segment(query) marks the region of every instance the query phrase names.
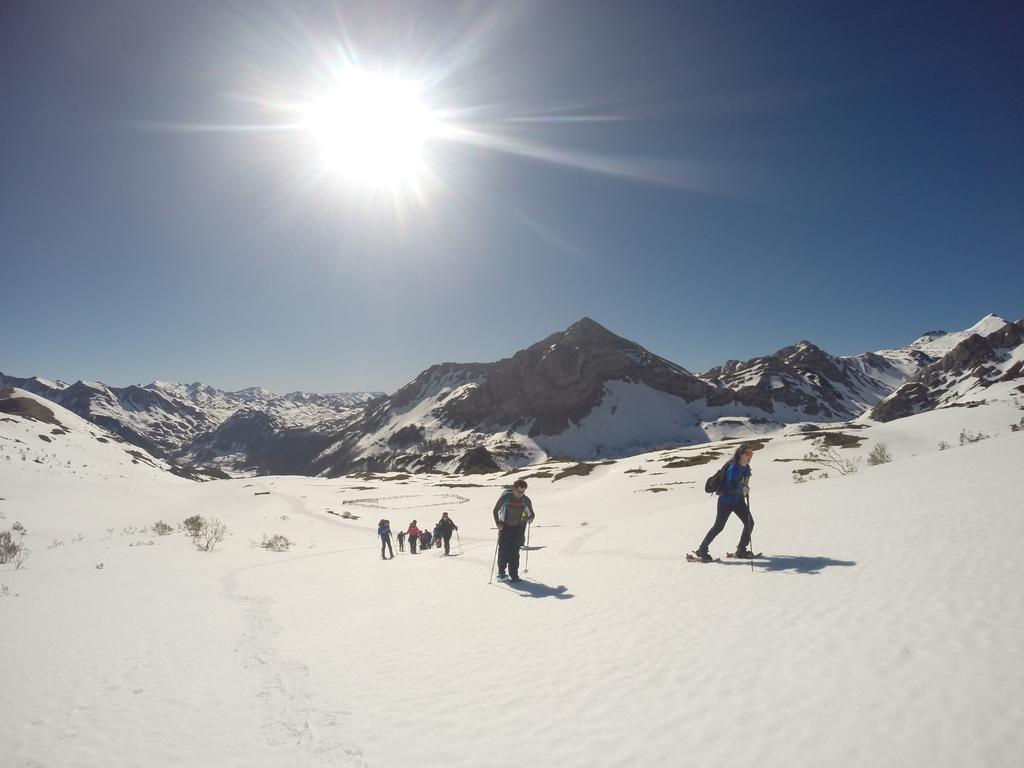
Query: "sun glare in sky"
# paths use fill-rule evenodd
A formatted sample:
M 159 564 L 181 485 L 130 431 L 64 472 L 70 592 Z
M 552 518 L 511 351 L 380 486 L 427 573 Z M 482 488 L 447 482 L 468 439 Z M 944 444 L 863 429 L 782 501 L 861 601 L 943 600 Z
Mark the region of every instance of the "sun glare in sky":
M 441 121 L 424 102 L 422 93 L 414 82 L 390 76 L 368 73 L 352 68 L 339 76 L 332 90 L 300 108 L 300 124 L 307 131 L 325 171 L 361 185 L 393 189 L 415 184 L 427 169 L 424 151 L 429 140 L 440 135 Z

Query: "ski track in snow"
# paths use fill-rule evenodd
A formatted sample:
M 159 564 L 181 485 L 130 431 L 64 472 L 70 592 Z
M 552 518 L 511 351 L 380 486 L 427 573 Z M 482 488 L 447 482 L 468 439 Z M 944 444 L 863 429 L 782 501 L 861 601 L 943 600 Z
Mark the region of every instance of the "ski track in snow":
M 302 688 L 302 680 L 309 676 L 309 670 L 304 664 L 284 659 L 273 647 L 273 638 L 278 632 L 271 615 L 271 600 L 263 595 L 245 593 L 238 582 L 240 574 L 258 569 L 277 568 L 302 560 L 366 551 L 364 546 L 288 558 L 277 562 L 246 566 L 232 571 L 222 579 L 224 593 L 229 599 L 242 603 L 245 616 L 245 632 L 239 640 L 237 648 L 243 669 L 258 676 L 260 680 L 259 698 L 266 713 L 266 720 L 261 729 L 269 745 L 295 747 L 313 761 L 302 764 L 313 766 L 367 766 L 360 749 L 348 743 L 345 734 L 345 721 L 350 711 L 322 711 L 315 708 Z M 283 496 L 294 509 L 302 504 L 298 500 Z

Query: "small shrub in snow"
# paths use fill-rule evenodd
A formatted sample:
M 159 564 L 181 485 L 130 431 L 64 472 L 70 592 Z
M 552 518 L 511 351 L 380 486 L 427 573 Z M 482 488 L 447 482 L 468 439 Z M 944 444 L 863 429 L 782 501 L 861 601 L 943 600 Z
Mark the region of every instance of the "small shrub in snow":
M 64 545 L 64 541 L 57 539 L 53 539 L 51 545 L 48 546 L 48 549 L 55 549 L 59 547 Z
M 284 514 L 286 515 L 281 515 L 280 518 L 283 521 L 287 521 L 290 519 L 288 515 Z
M 147 541 L 139 539 L 129 544 L 130 547 L 154 546 L 154 542 L 151 540 Z
M 83 539 L 85 538 L 80 532 L 77 536 L 71 539 L 72 543 L 80 543 L 85 540 Z
M 279 534 L 269 537 L 264 533 L 260 546 L 266 550 L 278 552 L 288 551 L 293 544 L 287 537 Z
M 195 540 L 200 534 L 203 528 L 204 520 L 201 516 L 195 515 L 185 519 L 182 523 L 185 531 Z
M 583 521 L 579 524 L 582 526 L 588 526 L 588 522 L 587 521 Z
M 21 541 L 15 541 L 10 531 L 2 531 L 0 534 L 0 564 L 5 564 L 13 561 L 17 553 L 22 546 Z
M 19 544 L 17 551 L 12 559 L 16 570 L 20 570 L 30 555 L 31 554 L 31 550 Z
M 938 450 L 942 451 L 950 449 L 952 446 L 948 442 L 944 441 L 940 441 L 938 444 Z
M 978 433 L 972 433 L 966 429 L 962 429 L 960 436 L 960 445 L 963 446 L 969 444 L 980 442 L 982 440 L 989 438 L 989 435 L 980 432 Z
M 27 530 L 24 527 L 20 522 L 21 521 L 17 521 L 12 525 L 12 530 L 18 533 L 23 536 L 27 534 Z
M 835 448 L 823 446 L 817 450 L 812 451 L 805 455 L 802 460 L 809 463 L 813 463 L 837 471 L 842 475 L 848 475 L 856 473 L 859 469 L 859 460 L 853 460 L 845 459 L 840 456 Z
M 1022 417 L 1019 423 L 1010 426 L 1012 432 L 1024 431 L 1024 417 Z M 0 518 L 2 518 L 2 513 L 0 513 Z
M 201 518 L 201 526 L 198 535 L 193 537 L 194 543 L 200 551 L 211 551 L 226 537 L 228 530 L 224 523 L 215 518 L 208 520 Z
M 886 463 L 891 463 L 893 459 L 889 451 L 886 443 L 880 442 L 873 447 L 867 458 L 867 464 L 870 466 L 875 466 Z
M 157 535 L 163 536 L 171 534 L 174 529 L 168 524 L 160 520 L 153 524 L 152 529 L 153 533 Z

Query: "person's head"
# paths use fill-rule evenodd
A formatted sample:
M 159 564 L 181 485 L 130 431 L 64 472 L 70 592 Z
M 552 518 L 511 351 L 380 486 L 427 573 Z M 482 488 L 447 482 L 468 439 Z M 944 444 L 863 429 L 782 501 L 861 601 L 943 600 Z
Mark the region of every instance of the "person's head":
M 753 451 L 748 444 L 744 443 L 738 447 L 734 455 L 734 461 L 742 466 L 745 466 L 749 464 L 753 454 Z
M 448 517 L 448 513 L 447 512 L 443 512 L 442 514 L 442 518 L 445 519 L 449 518 Z
M 520 479 L 515 481 L 513 485 L 513 491 L 518 495 L 524 495 L 527 488 L 527 481 Z
M 412 526 L 416 526 L 417 522 L 415 519 L 414 519 L 411 524 Z

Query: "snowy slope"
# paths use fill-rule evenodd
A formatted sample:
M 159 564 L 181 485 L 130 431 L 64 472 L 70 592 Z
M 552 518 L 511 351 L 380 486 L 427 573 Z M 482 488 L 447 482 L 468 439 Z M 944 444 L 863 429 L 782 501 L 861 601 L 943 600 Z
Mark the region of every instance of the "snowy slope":
M 101 479 L 144 479 L 161 478 L 169 473 L 170 465 L 87 421 L 68 410 L 46 399 L 16 388 L 0 389 L 0 464 L 19 466 L 30 474 L 56 478 L 68 475 Z
M 163 477 L 97 480 L 64 473 L 44 476 L 20 462 L 0 462 L 0 527 L 23 521 L 33 553 L 24 570 L 0 565 L 0 609 L 11 632 L 0 633 L 0 740 L 9 765 L 66 766 L 613 766 L 627 765 L 1016 766 L 1024 731 L 1024 598 L 1017 573 L 1002 555 L 1024 534 L 1024 519 L 1014 504 L 978 505 L 977 488 L 999 488 L 1008 500 L 1024 495 L 1024 432 L 1011 431 L 1024 412 L 1010 399 L 970 409 L 946 409 L 844 432 L 864 440 L 843 454 L 862 459 L 879 440 L 887 443 L 895 461 L 850 475 L 794 485 L 791 474 L 822 435 L 775 435 L 754 455 L 754 545 L 769 556 L 759 563 L 686 564 L 681 553 L 696 545 L 712 521 L 713 507 L 699 486 L 735 442 L 651 453 L 589 467 L 589 473 L 555 478 L 572 464 L 553 462 L 471 482 L 463 477 L 379 475 L 333 479 L 278 477 L 196 484 Z M 489 512 L 502 484 L 526 475 L 539 518 L 531 533 L 527 581 L 520 587 L 488 585 L 495 540 Z M 431 523 L 448 510 L 460 528 L 453 559 L 430 552 L 381 562 L 375 534 L 377 519 L 386 514 L 396 531 L 413 520 Z M 197 553 L 182 534 L 160 537 L 131 530 L 197 513 L 222 518 L 233 533 L 214 553 Z M 277 532 L 298 542 L 290 552 L 274 553 L 251 545 Z M 734 545 L 740 529 L 733 520 L 711 549 L 720 554 Z M 955 438 L 965 428 L 992 437 L 960 448 Z M 679 466 L 713 452 L 707 463 Z

